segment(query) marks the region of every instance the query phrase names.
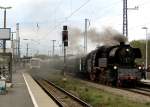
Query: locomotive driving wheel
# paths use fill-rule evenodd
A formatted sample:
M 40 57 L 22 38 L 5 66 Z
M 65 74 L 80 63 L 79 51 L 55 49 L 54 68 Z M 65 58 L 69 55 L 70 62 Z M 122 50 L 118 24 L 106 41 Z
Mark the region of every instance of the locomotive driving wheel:
M 97 78 L 96 77 L 95 73 L 89 73 L 90 80 L 93 81 Z

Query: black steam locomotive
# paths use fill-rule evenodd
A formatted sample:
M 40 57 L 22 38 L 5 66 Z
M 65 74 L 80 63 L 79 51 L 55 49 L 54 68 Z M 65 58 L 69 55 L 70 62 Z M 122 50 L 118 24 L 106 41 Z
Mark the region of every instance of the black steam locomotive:
M 140 68 L 142 68 L 136 65 L 135 60 L 137 58 L 141 58 L 141 52 L 139 48 L 133 48 L 129 45 L 127 45 L 122 42 L 121 41 L 120 45 L 110 46 L 101 46 L 96 49 L 88 54 L 80 60 L 80 73 L 84 73 L 85 74 L 93 81 L 98 81 L 104 84 L 111 85 L 116 85 L 123 86 L 121 85 L 125 83 L 123 82 L 135 83 L 141 80 L 141 73 Z

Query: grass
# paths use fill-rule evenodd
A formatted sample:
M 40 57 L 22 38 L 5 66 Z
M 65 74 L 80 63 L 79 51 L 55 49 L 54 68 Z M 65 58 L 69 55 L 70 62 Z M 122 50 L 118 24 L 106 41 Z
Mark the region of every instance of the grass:
M 62 73 L 61 75 L 60 71 L 53 71 L 55 72 L 48 71 L 48 72 L 44 74 L 43 71 L 39 72 L 35 72 L 34 70 L 34 73 L 47 78 L 54 82 L 57 85 L 72 93 L 83 100 L 90 104 L 94 107 L 150 107 L 150 102 L 144 103 L 136 102 L 129 100 L 126 98 L 121 96 L 115 95 L 109 92 L 103 91 L 105 90 L 100 90 L 93 87 L 88 86 L 85 84 L 80 82 L 79 80 L 69 77 L 68 76 L 66 80 L 63 79 Z
M 55 74 L 54 72 L 55 76 L 51 74 L 50 79 L 58 85 L 66 90 L 67 90 L 74 94 L 83 100 L 90 104 L 94 107 L 150 107 L 150 102 L 146 103 L 142 103 L 136 102 L 131 101 L 126 98 L 119 96 L 115 95 L 111 93 L 100 90 L 93 87 L 87 86 L 84 84 L 75 79 L 69 77 L 68 76 L 66 81 L 63 81 L 63 76 L 57 75 L 55 75 L 59 73 L 57 73 Z

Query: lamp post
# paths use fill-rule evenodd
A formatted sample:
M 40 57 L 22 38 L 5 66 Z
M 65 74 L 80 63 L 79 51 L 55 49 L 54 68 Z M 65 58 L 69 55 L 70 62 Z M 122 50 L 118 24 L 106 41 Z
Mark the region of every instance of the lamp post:
M 7 9 L 11 9 L 13 7 L 1 7 L 0 5 L 0 9 L 4 9 L 4 28 L 6 28 L 6 11 Z M 3 40 L 3 51 L 5 54 L 6 48 L 6 40 Z
M 142 27 L 142 29 L 145 29 L 146 33 L 145 32 L 146 36 L 146 53 L 145 66 L 145 67 L 147 71 L 148 63 L 148 40 L 147 35 L 148 37 L 147 30 L 148 32 L 148 27 Z M 147 78 L 147 74 L 146 72 L 146 76 Z
M 4 7 L 0 6 L 0 9 L 4 9 L 4 28 L 6 28 L 6 11 L 7 9 L 11 9 L 13 7 L 8 6 L 10 7 Z
M 146 54 L 144 55 L 146 55 L 145 59 L 146 57 L 145 62 L 146 65 L 145 66 L 147 70 L 147 62 L 148 64 L 147 60 L 148 56 L 147 57 L 148 53 L 148 42 L 147 38 L 148 40 L 147 36 L 147 32 L 148 28 L 146 27 L 142 27 L 142 29 L 145 29 L 146 33 L 145 31 L 146 39 Z

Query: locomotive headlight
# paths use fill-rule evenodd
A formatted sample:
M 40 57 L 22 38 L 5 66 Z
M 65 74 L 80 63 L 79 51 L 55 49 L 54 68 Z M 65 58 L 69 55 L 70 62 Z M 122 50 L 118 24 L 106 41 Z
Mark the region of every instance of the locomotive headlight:
M 112 67 L 116 70 L 117 68 L 117 66 Z
M 140 70 L 143 68 L 140 66 L 137 68 Z
M 126 51 L 129 52 L 129 49 L 127 47 Z

